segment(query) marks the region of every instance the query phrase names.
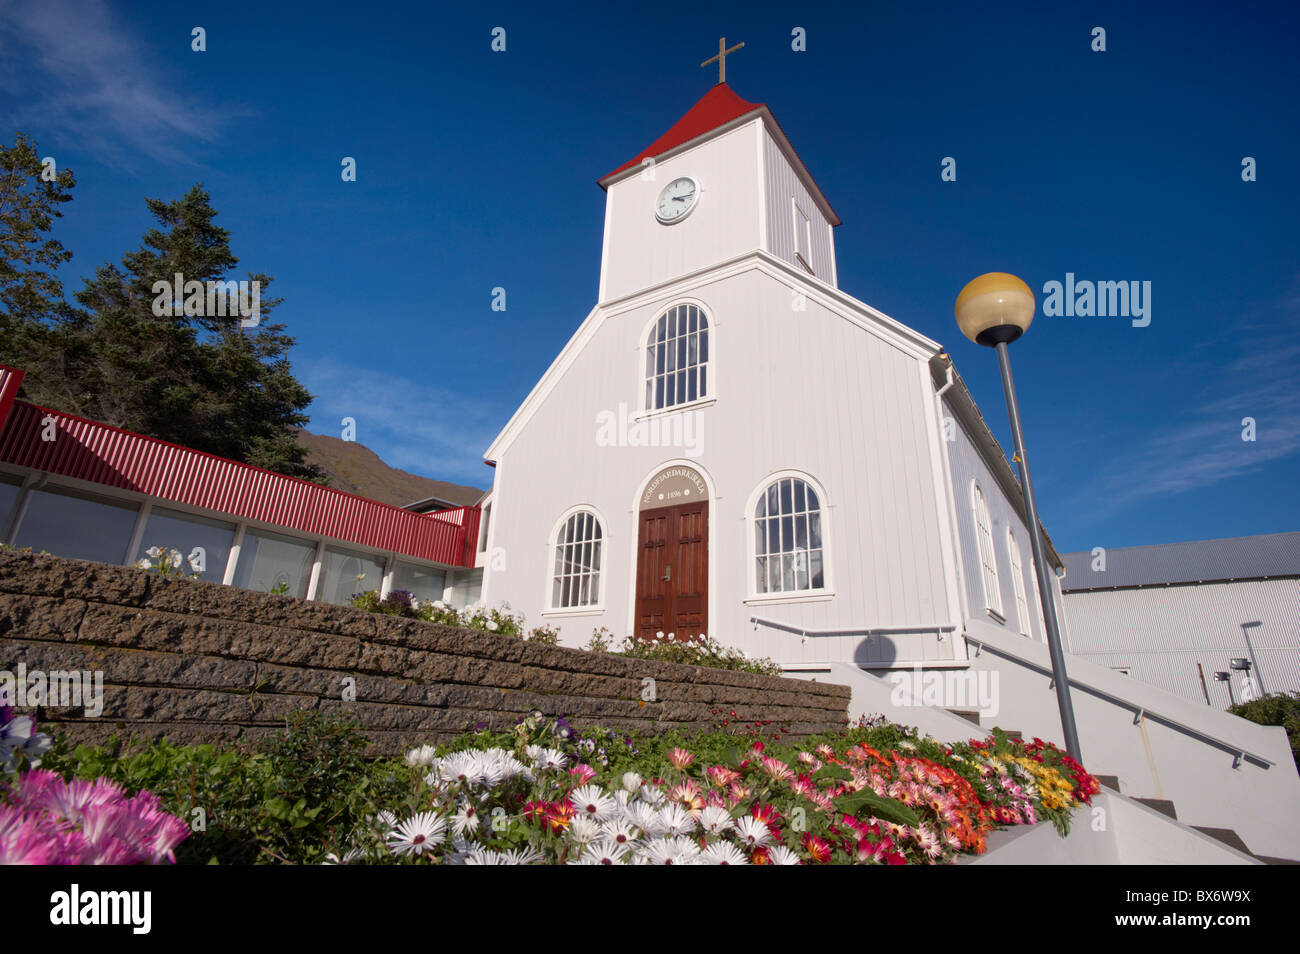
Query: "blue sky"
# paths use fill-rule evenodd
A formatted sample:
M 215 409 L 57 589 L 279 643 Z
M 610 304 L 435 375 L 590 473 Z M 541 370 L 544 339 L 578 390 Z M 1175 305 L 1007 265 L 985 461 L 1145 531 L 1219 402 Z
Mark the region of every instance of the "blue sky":
M 595 302 L 605 197 L 594 180 L 644 149 L 711 87 L 717 73 L 697 67 L 724 35 L 747 46 L 728 61 L 728 80 L 739 96 L 769 105 L 845 224 L 836 230 L 840 287 L 946 345 L 999 438 L 1010 443 L 994 357 L 956 332 L 951 303 L 966 280 L 991 269 L 1018 273 L 1038 292 L 1052 279 L 1151 281 L 1151 324 L 1140 329 L 1124 318 L 1040 317 L 1012 353 L 1043 518 L 1061 551 L 1300 529 L 1300 387 L 1300 262 L 1296 46 L 1300 16 L 1292 4 L 1025 4 L 1006 7 L 746 4 L 742 12 L 711 14 L 691 5 L 544 8 L 538 5 L 0 2 L 0 125 L 28 133 L 79 180 L 56 234 L 76 255 L 63 274 L 70 294 L 97 265 L 135 247 L 149 224 L 143 197 L 175 198 L 202 180 L 245 268 L 270 273 L 286 302 L 276 314 L 297 337 L 294 370 L 315 395 L 311 430 L 338 435 L 342 416 L 357 418 L 357 437 L 396 467 L 484 487 L 491 479 L 480 455 Z M 341 157 L 357 158 L 358 182 L 340 181 Z M 957 182 L 940 182 L 940 159 L 956 157 Z M 192 27 L 207 29 L 207 52 L 190 51 Z M 1241 181 L 1242 157 L 1257 159 L 1258 181 Z M 507 289 L 508 311 L 491 311 L 491 289 Z M 491 30 L 506 28 L 507 52 L 491 52 Z M 1106 28 L 1106 53 L 1090 50 L 1093 27 Z M 807 51 L 791 51 L 792 28 L 806 29 Z M 1257 441 L 1243 442 L 1241 419 L 1256 418 Z

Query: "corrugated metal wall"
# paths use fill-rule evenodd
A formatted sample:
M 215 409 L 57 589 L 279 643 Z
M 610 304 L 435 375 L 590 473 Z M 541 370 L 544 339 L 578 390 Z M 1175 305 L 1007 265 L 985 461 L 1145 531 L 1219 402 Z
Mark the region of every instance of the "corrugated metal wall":
M 473 566 L 479 508 L 457 508 L 462 515 L 452 520 L 446 511 L 436 519 L 346 493 L 19 401 L 15 405 L 0 435 L 0 461 L 292 529 L 314 536 L 324 536 L 454 566 Z
M 1266 691 L 1300 691 L 1300 580 L 1293 579 L 1229 582 L 1068 593 L 1063 597 L 1071 629 L 1073 651 L 1102 666 L 1130 669 L 1131 675 L 1194 702 L 1205 703 L 1196 664 L 1202 664 L 1212 703 L 1219 708 L 1228 706 L 1228 689 L 1212 679 L 1213 671 L 1228 671 L 1231 658 L 1249 657 L 1241 623 L 1260 621 L 1249 630 Z M 1241 677 L 1238 672 L 1233 679 L 1235 697 L 1241 701 Z

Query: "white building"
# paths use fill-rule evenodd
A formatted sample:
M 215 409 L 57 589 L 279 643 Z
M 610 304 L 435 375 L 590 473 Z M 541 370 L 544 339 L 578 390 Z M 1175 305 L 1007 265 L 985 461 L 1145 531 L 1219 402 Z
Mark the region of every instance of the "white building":
M 1081 657 L 1174 693 L 1193 703 L 1223 708 L 1268 693 L 1300 691 L 1300 531 L 1236 538 L 1098 550 L 1065 555 L 1064 603 L 1072 625 L 1070 650 Z M 1233 668 L 1233 660 L 1247 660 L 1251 669 Z
M 1043 639 L 1023 504 L 1016 476 L 940 345 L 838 289 L 833 229 L 840 221 L 766 106 L 746 103 L 720 82 L 655 144 L 599 181 L 608 194 L 598 302 L 485 454 L 497 469 L 490 504 L 503 519 L 486 521 L 484 598 L 560 628 L 564 644 L 579 645 L 599 626 L 615 634 L 702 633 L 784 663 L 839 661 L 877 668 L 964 659 L 963 622 L 972 615 L 1016 634 Z

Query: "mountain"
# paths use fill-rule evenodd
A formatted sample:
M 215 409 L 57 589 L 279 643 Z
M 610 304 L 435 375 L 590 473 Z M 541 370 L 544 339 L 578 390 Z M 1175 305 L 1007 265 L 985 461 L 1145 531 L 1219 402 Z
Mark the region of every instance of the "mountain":
M 415 475 L 389 466 L 376 453 L 360 443 L 298 430 L 295 437 L 308 451 L 307 461 L 320 467 L 331 477 L 330 487 L 399 507 L 432 497 L 448 501 L 448 507 L 475 504 L 484 492 L 480 489 Z

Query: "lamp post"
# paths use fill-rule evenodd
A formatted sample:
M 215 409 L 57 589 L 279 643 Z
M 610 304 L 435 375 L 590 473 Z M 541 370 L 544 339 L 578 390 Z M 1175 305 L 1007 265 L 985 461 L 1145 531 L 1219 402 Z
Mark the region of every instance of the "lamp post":
M 1216 671 L 1213 675 L 1215 681 L 1224 682 L 1227 686 L 1230 699 L 1230 706 L 1236 705 L 1232 690 L 1231 676 L 1230 672 L 1224 671 Z
M 1053 679 L 1067 752 L 1078 761 L 1082 760 L 1057 616 L 1045 552 L 1028 465 L 1017 399 L 1009 361 L 1008 345 L 1020 337 L 1032 321 L 1036 308 L 1033 292 L 1020 278 L 1006 273 L 992 272 L 976 277 L 962 289 L 955 302 L 955 318 L 960 329 L 972 342 L 996 349 L 1014 441 L 1034 561 L 1052 665 Z

